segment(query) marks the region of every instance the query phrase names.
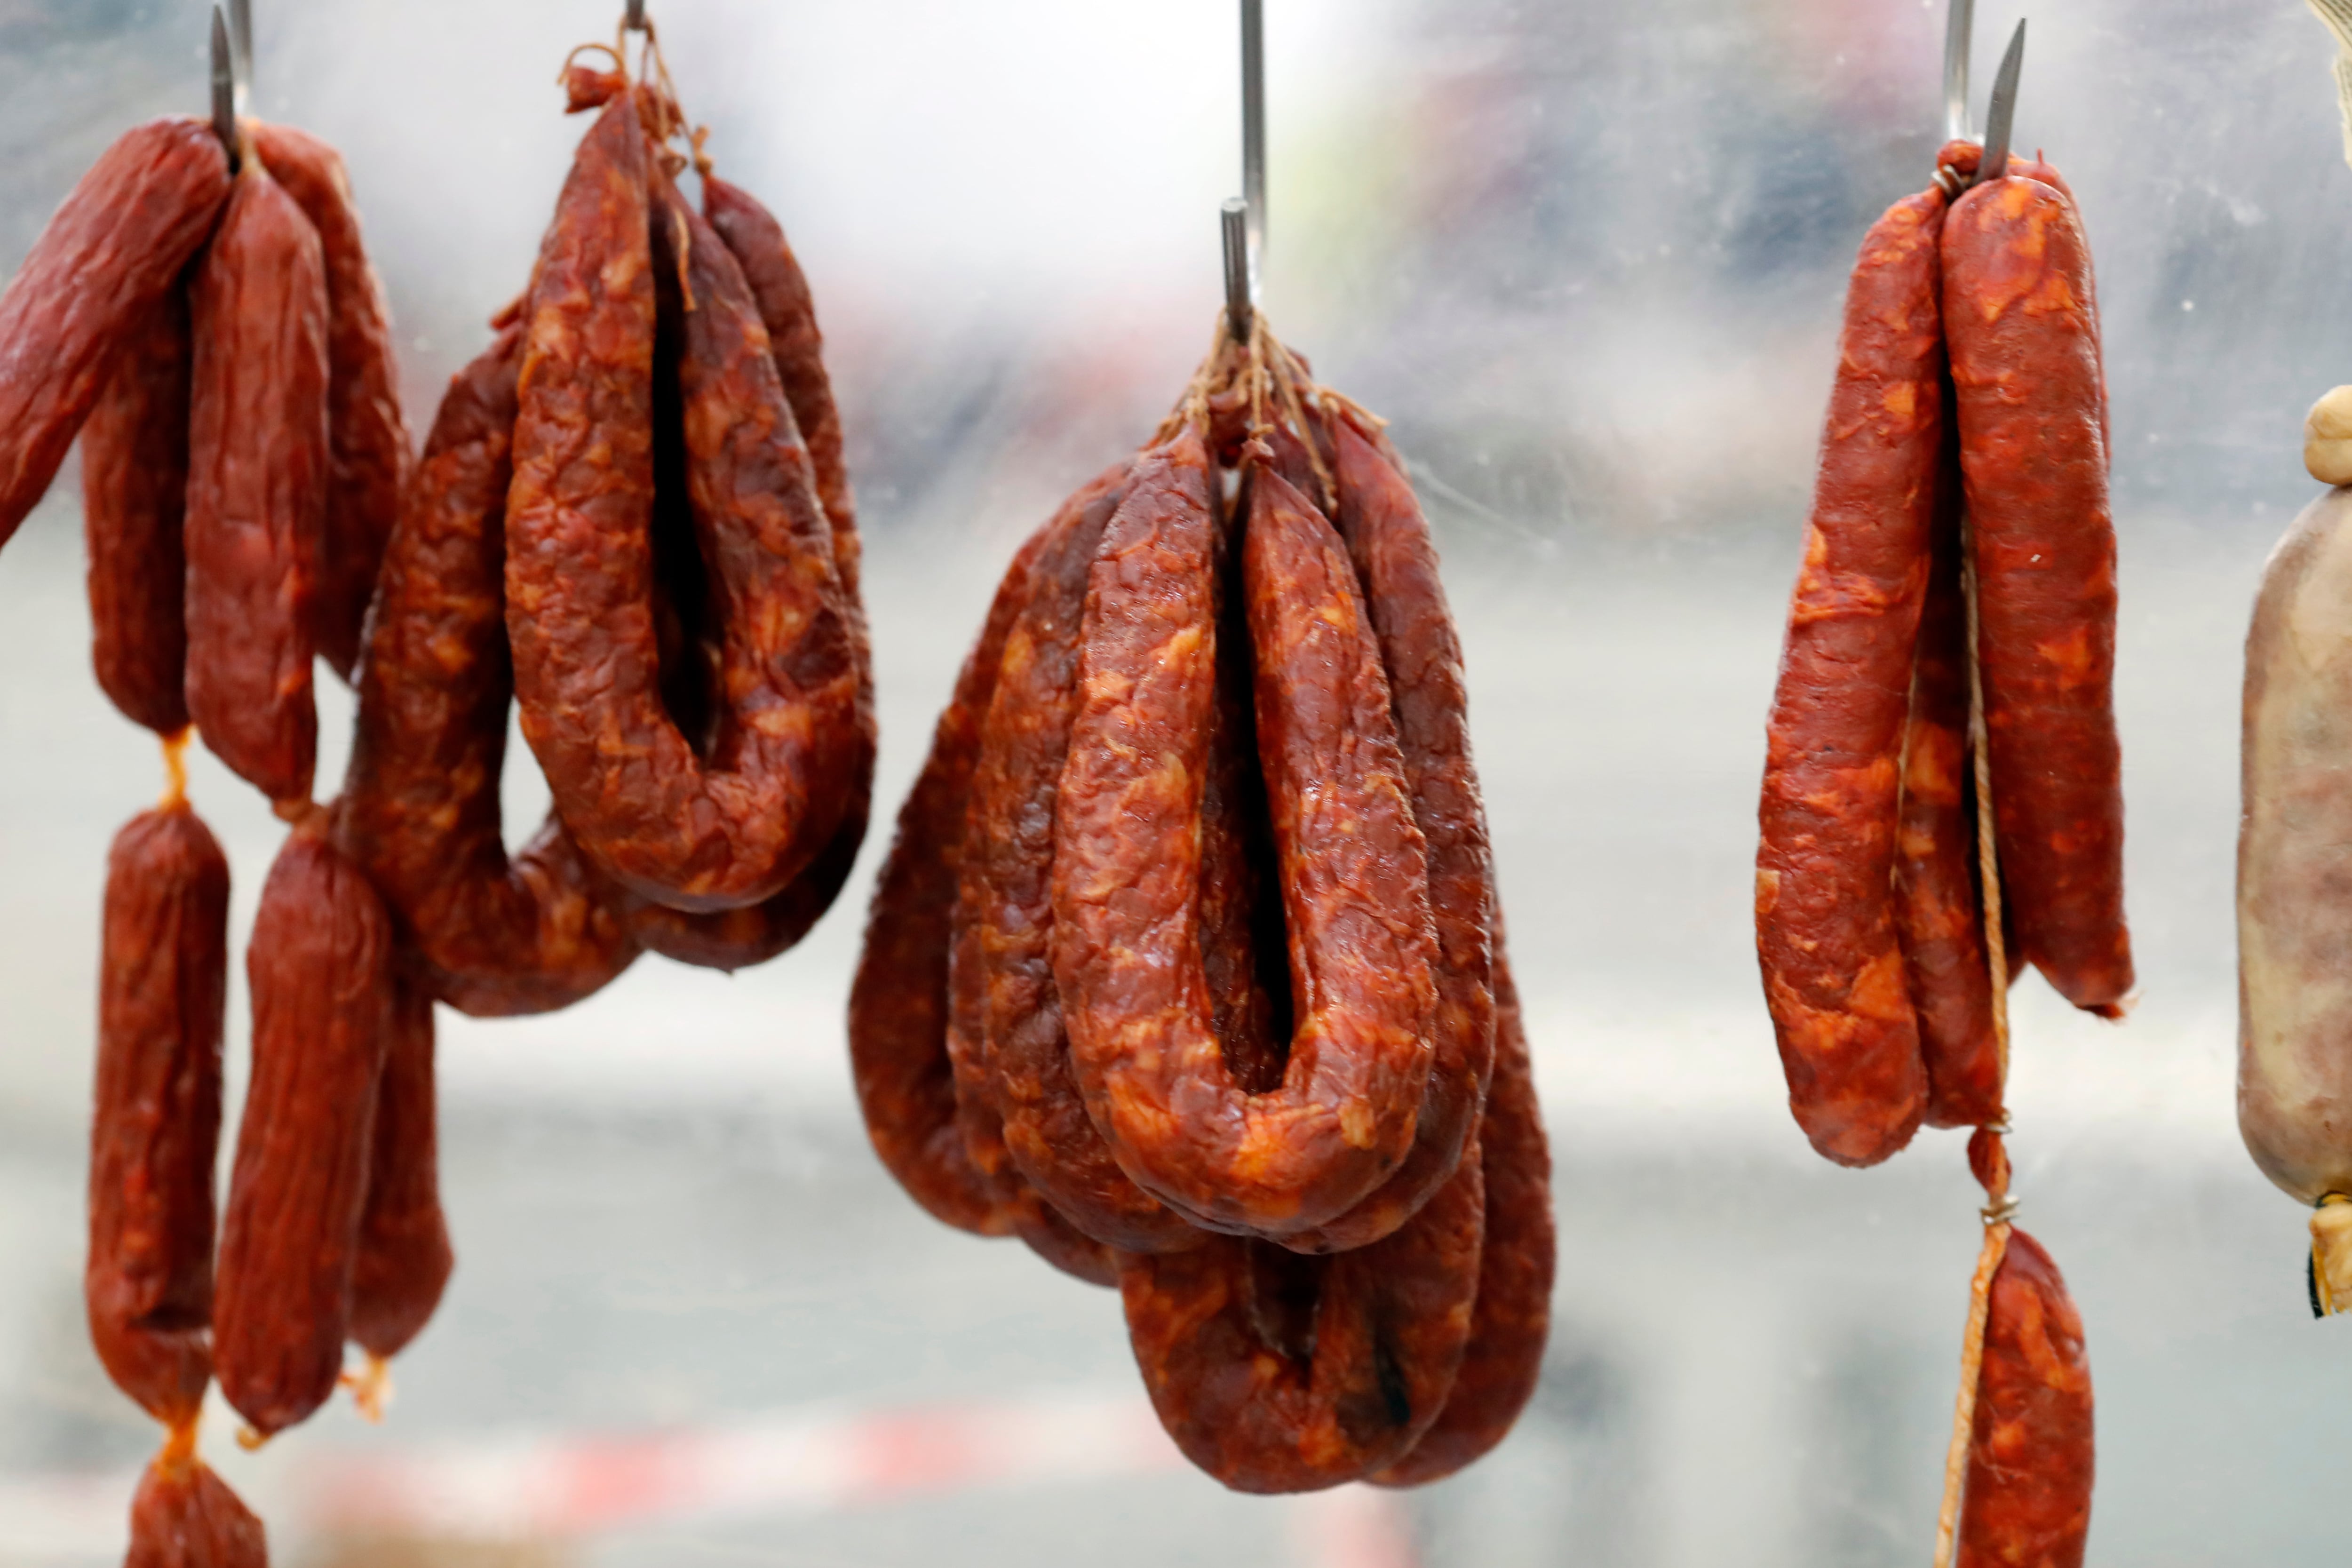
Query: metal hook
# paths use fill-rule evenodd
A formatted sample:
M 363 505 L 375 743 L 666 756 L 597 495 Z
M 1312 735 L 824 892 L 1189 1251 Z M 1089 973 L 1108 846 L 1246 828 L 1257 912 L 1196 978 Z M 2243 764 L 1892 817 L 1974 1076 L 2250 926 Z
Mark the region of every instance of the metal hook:
M 1229 331 L 1236 342 L 1246 343 L 1251 336 L 1254 315 L 1254 290 L 1248 257 L 1247 205 L 1242 198 L 1229 198 L 1223 205 L 1221 216 L 1225 296 Z
M 210 85 L 212 126 L 226 152 L 230 169 L 234 172 L 238 164 L 238 135 L 233 58 L 226 17 L 216 3 L 212 11 L 210 39 Z
M 1983 153 L 1972 184 L 2006 175 L 2026 32 L 2026 20 L 2020 18 L 1997 72 L 1988 110 L 1987 127 Z
M 623 28 L 627 31 L 643 32 L 647 31 L 645 12 L 645 0 L 627 0 Z
M 1969 56 L 1972 36 L 1973 0 L 1949 0 L 1944 61 L 1945 140 L 1972 140 L 1969 105 Z
M 228 24 L 235 83 L 236 112 L 241 120 L 249 114 L 253 63 L 251 0 L 228 0 Z

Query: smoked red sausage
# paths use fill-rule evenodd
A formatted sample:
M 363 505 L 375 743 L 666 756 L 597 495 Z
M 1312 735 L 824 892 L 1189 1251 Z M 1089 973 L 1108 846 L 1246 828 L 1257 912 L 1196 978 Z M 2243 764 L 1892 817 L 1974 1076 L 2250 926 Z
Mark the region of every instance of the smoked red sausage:
M 192 1441 L 173 1444 L 146 1468 L 133 1500 L 126 1568 L 267 1568 L 266 1534 L 261 1521 L 195 1454 Z
M 2012 1230 L 1991 1288 L 1962 1505 L 1958 1521 L 1956 1568 L 2081 1568 L 2087 1532 L 2094 1478 L 2093 1396 L 2081 1320 L 2053 1261 L 2023 1230 Z
M 186 293 L 175 283 L 125 333 L 113 367 L 82 429 L 82 474 L 94 667 L 100 686 L 123 715 L 167 738 L 186 728 L 184 516 L 187 482 L 192 344 Z
M 1813 503 L 1768 733 L 1756 889 L 1758 952 L 1794 1115 L 1818 1152 L 1843 1165 L 1871 1165 L 1905 1146 L 1924 1116 L 1927 1085 L 1900 950 L 1890 887 L 1899 807 L 1900 750 L 1917 626 L 1927 577 L 1928 539 L 1945 422 L 1937 248 L 1946 202 L 1934 187 L 1894 205 L 1865 236 L 1852 279 Z
M 239 1130 L 217 1264 L 215 1322 L 215 1368 L 224 1394 L 258 1431 L 268 1435 L 305 1418 L 332 1394 L 340 1373 L 361 1215 L 369 1186 L 371 1131 L 383 1059 L 393 985 L 391 922 L 365 877 L 330 845 L 315 817 L 297 826 L 279 852 L 265 888 L 247 956 L 254 1016 L 252 1070 Z
M 173 116 L 134 127 L 113 142 L 69 193 L 0 296 L 0 546 L 5 544 L 44 494 L 110 373 L 116 350 L 156 300 L 171 289 L 212 230 L 231 191 L 227 157 L 207 122 Z
M 2116 614 L 2116 543 L 2108 499 L 2100 361 L 2088 251 L 2068 199 L 2041 180 L 2017 175 L 1977 185 L 1954 206 L 1943 236 L 1944 302 L 1979 598 L 1979 647 L 2000 868 L 2021 952 L 2075 1005 L 2116 1017 L 2133 985 L 2133 973 L 2123 905 L 2121 763 L 2111 700 Z
M 321 243 L 328 298 L 328 405 L 330 441 L 327 496 L 311 623 L 316 649 L 348 681 L 361 650 L 362 626 L 383 552 L 398 516 L 402 485 L 411 459 L 411 439 L 400 405 L 389 310 L 381 281 L 367 258 L 345 168 L 339 153 L 316 137 L 289 126 L 256 121 L 248 124 L 255 150 L 268 169 L 309 218 Z
M 194 342 L 186 516 L 187 705 L 205 743 L 224 763 L 278 803 L 309 800 L 318 727 L 311 689 L 310 609 L 328 482 L 326 282 L 320 244 L 307 218 L 257 161 L 248 159 L 190 289 Z
M 426 1323 L 437 1305 L 455 1264 L 438 1190 L 433 997 L 422 987 L 403 978 L 394 986 L 370 1142 L 369 1172 L 352 1273 L 349 1338 L 374 1358 L 387 1360 L 400 1352 Z
M 116 837 L 109 858 L 101 970 L 97 1078 L 91 1138 L 85 1300 L 94 1346 L 116 1384 L 162 1422 L 175 1426 L 194 1421 L 211 1372 L 215 1161 L 221 1112 L 221 1059 L 229 871 L 217 842 L 183 800 L 135 817 Z

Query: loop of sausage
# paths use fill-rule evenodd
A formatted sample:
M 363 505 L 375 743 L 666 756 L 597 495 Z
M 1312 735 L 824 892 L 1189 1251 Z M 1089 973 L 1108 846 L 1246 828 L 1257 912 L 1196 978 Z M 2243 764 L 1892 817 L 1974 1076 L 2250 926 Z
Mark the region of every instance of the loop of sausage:
M 1258 1240 L 1217 1235 L 1192 1250 L 1161 1255 L 1121 1254 L 1120 1286 L 1133 1350 L 1161 1425 L 1193 1464 L 1234 1489 L 1256 1492 L 1305 1491 L 1362 1478 L 1398 1461 L 1438 1419 L 1462 1364 L 1479 1281 L 1485 1183 L 1478 1161 L 1465 1159 L 1454 1176 L 1402 1227 L 1372 1246 L 1327 1258 L 1303 1257 Z
M 2087 249 L 2069 200 L 2041 180 L 2015 175 L 1977 185 L 1953 207 L 1943 237 L 1944 303 L 1979 597 L 1979 655 L 2001 875 L 2024 957 L 2074 1005 L 2116 1017 L 2133 985 L 2133 970 L 2124 914 L 2120 755 L 2111 703 L 2116 610 L 2116 543 L 2108 498 L 2101 363 Z
M 186 291 L 176 282 L 126 332 L 110 374 L 83 427 L 81 460 L 94 668 L 100 687 L 125 716 L 166 738 L 186 728 L 184 523 L 189 462 L 189 418 L 193 349 Z
M 433 997 L 424 987 L 402 978 L 394 988 L 371 1136 L 370 1171 L 351 1279 L 349 1339 L 379 1360 L 388 1360 L 404 1348 L 431 1319 L 455 1265 L 438 1189 Z
M 226 155 L 209 124 L 191 117 L 167 117 L 135 127 L 116 140 L 75 185 L 0 295 L 0 545 L 4 545 L 46 491 L 110 372 L 117 349 L 153 304 L 171 289 L 213 229 L 232 188 Z
M 383 1066 L 393 986 L 391 921 L 367 879 L 308 821 L 290 833 L 267 879 L 247 956 L 254 1019 L 252 1065 L 222 1229 L 214 1321 L 215 1370 L 224 1394 L 265 1436 L 304 1419 L 332 1394 L 340 1374 L 362 1211 L 368 1192 L 371 1130 Z
M 1758 953 L 1794 1115 L 1818 1152 L 1843 1165 L 1872 1165 L 1906 1145 L 1924 1116 L 1927 1084 L 1897 935 L 1890 886 L 1899 806 L 1900 754 L 1945 426 L 1943 331 L 1938 319 L 1937 243 L 1945 215 L 1942 191 L 1933 188 L 1893 205 L 1865 236 L 1851 281 L 1810 521 L 1768 733 L 1756 889 Z
M 215 1473 L 203 1464 L 189 1446 L 172 1445 L 145 1469 L 132 1503 L 125 1568 L 267 1568 L 266 1531 L 261 1521 Z
M 1430 1026 L 1433 1058 L 1412 1152 L 1399 1171 L 1355 1208 L 1321 1228 L 1284 1240 L 1296 1250 L 1345 1251 L 1386 1236 L 1411 1216 L 1450 1177 L 1480 1116 L 1495 1059 L 1495 1004 L 1491 986 L 1492 864 L 1483 805 L 1470 752 L 1463 660 L 1428 528 L 1410 484 L 1385 443 L 1343 413 L 1328 422 L 1338 491 L 1334 522 L 1348 549 L 1377 636 L 1388 679 L 1413 817 L 1427 845 L 1429 903 L 1435 931 L 1437 1005 Z
M 113 1381 L 160 1421 L 174 1426 L 194 1420 L 211 1372 L 215 1162 L 219 1127 L 229 871 L 217 842 L 184 801 L 136 817 L 118 834 L 110 853 L 105 900 L 95 1108 L 91 1129 L 85 1301 L 93 1344 Z
M 1006 633 L 971 785 L 958 915 L 966 933 L 955 954 L 950 994 L 974 1019 L 958 1065 L 959 1101 L 982 1100 L 1002 1118 L 997 1138 L 1025 1179 L 1086 1236 L 1129 1251 L 1156 1251 L 1197 1245 L 1199 1232 L 1128 1180 L 1090 1120 L 1074 1078 L 1052 966 L 1052 880 L 1056 797 L 1067 752 L 1087 583 L 1106 528 L 1127 493 L 1123 465 L 1112 484 L 1097 483 L 1087 505 L 1050 531 L 1028 571 L 1024 600 Z
M 892 847 L 877 879 L 849 1003 L 848 1035 L 854 1080 L 869 1138 L 884 1165 L 917 1202 L 943 1223 L 977 1234 L 1004 1235 L 1011 1226 L 971 1161 L 959 1126 L 951 1064 L 947 1055 L 949 948 L 957 901 L 970 780 L 1008 627 L 1021 605 L 1031 565 L 1055 527 L 1117 476 L 1114 471 L 1074 497 L 1016 554 L 1001 582 L 934 732 L 929 754 L 900 811 Z
M 312 695 L 311 606 L 328 484 L 328 367 L 326 279 L 320 242 L 306 216 L 257 160 L 247 160 L 190 289 L 194 346 L 186 512 L 187 707 L 208 749 L 276 803 L 309 801 L 318 728 Z
M 2000 1118 L 2002 1100 L 2001 1071 L 1981 901 L 1977 808 L 1969 731 L 1968 636 L 1958 473 L 1954 442 L 1948 433 L 1931 543 L 1930 571 L 1917 639 L 1904 747 L 1901 811 L 1894 874 L 1896 920 L 1928 1085 L 1925 1121 L 1937 1127 L 1978 1126 Z
M 1404 1158 L 1428 1075 L 1432 936 L 1423 838 L 1412 821 L 1379 653 L 1343 547 L 1307 500 L 1269 469 L 1254 476 L 1243 573 L 1257 668 L 1256 716 L 1279 865 L 1298 1022 L 1280 1089 L 1254 1096 L 1234 1079 L 1214 1030 L 1198 930 L 1202 796 L 1215 706 L 1215 542 L 1205 446 L 1190 428 L 1142 457 L 1091 574 L 1076 717 L 1059 796 L 1053 879 L 1055 969 L 1079 1083 L 1123 1170 L 1148 1193 L 1213 1226 L 1288 1235 L 1328 1222 L 1360 1201 Z
M 567 825 L 596 864 L 644 898 L 697 911 L 755 904 L 778 891 L 824 849 L 850 802 L 846 752 L 856 742 L 857 675 L 826 524 L 740 268 L 667 186 L 656 201 L 634 105 L 621 99 L 604 110 L 583 142 L 544 247 L 530 301 L 508 527 L 508 623 L 525 730 Z M 696 520 L 726 623 L 725 692 L 736 717 L 734 754 L 706 769 L 663 708 L 657 686 L 648 522 L 654 507 L 652 395 L 656 309 L 650 221 L 684 223 L 690 295 L 681 387 Z
M 309 133 L 289 126 L 250 121 L 252 145 L 268 170 L 307 216 L 321 240 L 328 304 L 328 410 L 330 442 L 327 495 L 311 620 L 316 650 L 348 681 L 362 649 L 362 628 L 383 556 L 398 517 L 403 482 L 411 459 L 411 440 L 400 405 L 388 304 L 380 279 L 367 258 L 343 161 L 332 147 Z
M 2092 1386 L 2080 1317 L 2048 1252 L 2025 1232 L 2013 1229 L 1991 1285 L 1959 1524 L 1955 1568 L 1999 1568 L 2012 1563 L 2081 1568 L 2089 1521 L 2095 1466 Z
M 499 791 L 512 686 L 504 612 L 504 510 L 511 469 L 518 335 L 510 331 L 454 378 L 442 403 L 386 554 L 368 653 L 360 675 L 356 740 L 337 816 L 338 838 L 392 905 L 436 994 L 474 1016 L 509 1016 L 560 1009 L 602 987 L 636 957 L 637 944 L 561 821 L 551 816 L 527 849 L 510 860 L 504 847 Z
M 1415 1486 L 1454 1473 L 1490 1451 L 1507 1436 L 1532 1393 L 1541 1372 L 1557 1255 L 1549 1185 L 1550 1158 L 1536 1095 L 1518 1000 L 1497 936 L 1492 967 L 1496 1045 L 1492 1081 L 1476 1142 L 1485 1184 L 1485 1231 L 1469 1344 L 1443 1410 L 1428 1430 L 1404 1457 L 1369 1479 L 1381 1485 Z

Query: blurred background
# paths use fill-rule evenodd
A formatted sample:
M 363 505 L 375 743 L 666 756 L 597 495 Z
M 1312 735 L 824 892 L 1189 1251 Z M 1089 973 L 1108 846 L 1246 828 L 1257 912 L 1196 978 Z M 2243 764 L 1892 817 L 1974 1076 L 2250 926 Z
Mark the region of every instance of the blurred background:
M 1861 1568 L 1927 1557 L 1979 1202 L 1952 1132 L 1864 1173 L 1818 1162 L 1789 1120 L 1749 945 L 1754 788 L 1847 265 L 1876 212 L 1925 183 L 1940 137 L 1937 0 L 1272 0 L 1269 316 L 1328 381 L 1391 419 L 1433 520 L 1465 639 L 1500 874 L 1556 1152 L 1562 1258 L 1547 1380 L 1512 1440 L 1464 1477 L 1419 1492 L 1259 1500 L 1223 1493 L 1156 1437 L 1111 1297 L 924 1218 L 869 1154 L 848 1089 L 841 1014 L 884 817 L 849 894 L 801 950 L 733 980 L 648 960 L 572 1012 L 506 1024 L 442 1016 L 444 1190 L 461 1261 L 438 1319 L 397 1365 L 398 1401 L 380 1428 L 337 1405 L 253 1457 L 210 1421 L 205 1451 L 268 1519 L 281 1564 L 701 1564 L 1128 1563 Z M 2047 152 L 2078 190 L 2097 259 L 2114 408 L 2131 906 L 2146 1000 L 2120 1029 L 2070 1014 L 2034 979 L 2019 987 L 2013 1104 L 2024 1219 L 2065 1268 L 2087 1322 L 2101 1435 L 2091 1562 L 2158 1568 L 2318 1559 L 2341 1538 L 2339 1454 L 2352 1426 L 2352 1326 L 2307 1319 L 2302 1212 L 2253 1172 L 2233 1130 L 2232 858 L 2239 645 L 2262 560 L 2314 487 L 2297 459 L 2304 407 L 2352 372 L 2352 198 L 2321 26 L 2293 0 L 2054 0 L 2033 10 L 2016 143 Z M 1003 562 L 1062 495 L 1140 438 L 1184 385 L 1218 308 L 1217 206 L 1240 180 L 1232 0 L 654 0 L 672 73 L 719 165 L 780 213 L 814 283 L 860 496 L 883 720 L 882 803 L 896 808 Z M 160 787 L 153 743 L 108 708 L 91 679 L 72 468 L 0 566 L 0 1564 L 92 1565 L 119 1558 L 131 1480 L 156 1437 L 87 1349 L 78 1284 L 100 881 L 110 836 Z M 611 37 L 618 0 L 257 0 L 257 107 L 342 149 L 395 311 L 414 427 L 524 280 L 577 136 L 553 78 L 571 45 Z M 127 123 L 205 105 L 205 8 L 193 0 L 0 0 L 0 266 L 13 267 L 76 177 Z M 238 944 L 279 831 L 255 795 L 199 755 L 193 794 L 233 856 Z M 350 701 L 322 677 L 322 793 L 340 776 Z M 2016 14 L 2014 3 L 1979 7 L 1978 95 Z M 544 786 L 520 763 L 506 781 L 516 833 L 539 820 Z M 232 1090 L 245 1041 L 241 964 L 231 994 Z

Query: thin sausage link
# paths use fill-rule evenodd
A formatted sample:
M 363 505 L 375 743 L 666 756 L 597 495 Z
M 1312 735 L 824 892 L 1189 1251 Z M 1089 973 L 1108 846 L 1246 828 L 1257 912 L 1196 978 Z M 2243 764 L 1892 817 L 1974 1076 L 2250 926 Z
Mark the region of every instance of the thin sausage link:
M 403 979 L 394 985 L 371 1137 L 370 1172 L 352 1275 L 349 1337 L 380 1361 L 396 1355 L 420 1332 L 438 1304 L 455 1264 L 438 1190 L 433 998 L 425 988 Z
M 94 667 L 100 686 L 123 715 L 164 737 L 175 735 L 190 722 L 184 695 L 186 642 L 184 521 L 188 475 L 192 348 L 187 293 L 175 282 L 129 331 L 82 432 L 82 474 Z

